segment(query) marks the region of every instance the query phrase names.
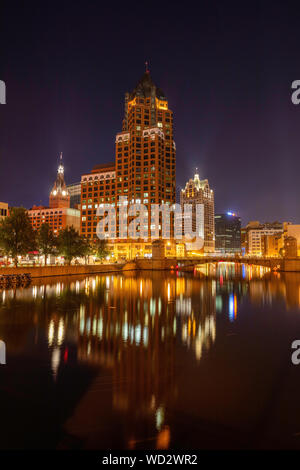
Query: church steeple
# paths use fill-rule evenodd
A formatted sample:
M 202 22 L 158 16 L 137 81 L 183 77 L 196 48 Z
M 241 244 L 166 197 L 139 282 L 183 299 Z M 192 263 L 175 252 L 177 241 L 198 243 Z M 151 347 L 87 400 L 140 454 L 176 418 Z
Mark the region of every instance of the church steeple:
M 50 194 L 49 201 L 49 207 L 52 208 L 59 207 L 57 208 L 64 207 L 70 207 L 70 196 L 68 192 L 64 178 L 64 168 L 62 158 L 62 153 L 61 151 L 60 156 L 59 164 L 57 172 L 57 176 Z

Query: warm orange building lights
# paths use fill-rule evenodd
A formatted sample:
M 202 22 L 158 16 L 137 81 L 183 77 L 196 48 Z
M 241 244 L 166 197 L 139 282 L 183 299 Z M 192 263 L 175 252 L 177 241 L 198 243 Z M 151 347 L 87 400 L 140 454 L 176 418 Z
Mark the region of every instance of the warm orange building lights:
M 151 216 L 151 204 L 168 203 L 170 206 L 175 203 L 175 169 L 176 149 L 173 137 L 173 113 L 168 107 L 168 102 L 163 91 L 156 87 L 147 70 L 131 93 L 125 93 L 125 107 L 122 131 L 116 135 L 115 164 L 99 166 L 94 168 L 91 173 L 82 176 L 81 229 L 81 233 L 89 238 L 96 238 L 97 217 L 96 211 L 99 204 L 108 203 L 114 203 L 118 214 L 120 207 L 118 203 L 121 196 L 128 198 L 128 204 L 144 204 L 148 211 L 147 220 L 143 219 L 146 225 L 139 227 L 141 235 L 146 234 L 150 236 L 151 225 L 155 224 L 155 220 Z M 116 217 L 116 241 L 120 238 L 119 216 Z M 132 234 L 128 233 L 128 239 Z
M 116 200 L 115 191 L 115 167 L 114 163 L 104 165 L 98 165 L 94 167 L 91 173 L 82 175 L 81 180 L 81 234 L 88 238 L 97 239 L 96 231 L 98 220 L 98 218 L 96 214 L 98 206 L 105 203 L 110 203 L 114 204 Z
M 64 178 L 64 167 L 62 161 L 62 153 L 60 156 L 60 161 L 55 182 L 49 196 L 49 207 L 41 206 L 33 206 L 28 212 L 33 229 L 39 229 L 43 223 L 47 223 L 50 227 L 55 235 L 58 235 L 59 231 L 69 226 L 73 226 L 78 232 L 80 228 L 80 211 L 75 209 L 70 208 L 70 196 L 67 190 Z

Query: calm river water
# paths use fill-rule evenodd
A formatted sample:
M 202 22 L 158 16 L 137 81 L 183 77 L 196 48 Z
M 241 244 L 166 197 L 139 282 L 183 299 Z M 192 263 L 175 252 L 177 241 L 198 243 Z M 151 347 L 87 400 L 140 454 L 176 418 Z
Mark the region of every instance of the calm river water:
M 6 365 L 0 365 L 0 448 L 111 449 L 115 448 L 138 449 L 192 448 L 197 449 L 241 448 L 300 448 L 300 367 L 291 363 L 291 342 L 300 338 L 300 275 L 289 273 L 269 273 L 265 269 L 224 263 L 217 266 L 204 266 L 193 273 L 133 273 L 74 278 L 54 278 L 35 281 L 28 288 L 0 291 L 0 339 L 6 343 Z

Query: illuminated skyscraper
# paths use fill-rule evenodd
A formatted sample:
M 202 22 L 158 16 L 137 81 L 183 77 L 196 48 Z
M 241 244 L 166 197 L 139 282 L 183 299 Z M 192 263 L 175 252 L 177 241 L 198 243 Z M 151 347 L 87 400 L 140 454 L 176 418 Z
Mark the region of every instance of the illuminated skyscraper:
M 83 175 L 82 180 L 81 207 L 82 213 L 81 232 L 89 238 L 95 239 L 97 223 L 99 219 L 96 215 L 96 208 L 103 203 L 114 203 L 118 212 L 120 208 L 119 197 L 127 197 L 127 206 L 134 203 L 146 205 L 148 215 L 144 214 L 140 226 L 136 225 L 132 229 L 139 238 L 147 238 L 157 222 L 151 217 L 151 204 L 168 203 L 170 206 L 175 203 L 175 170 L 176 149 L 173 137 L 173 112 L 169 109 L 167 99 L 163 91 L 153 83 L 148 67 L 132 92 L 125 93 L 125 105 L 122 131 L 116 135 L 115 144 L 115 164 L 100 165 L 98 173 L 96 168 L 89 174 Z M 119 225 L 119 217 L 116 219 L 116 242 L 121 237 L 121 229 Z M 132 239 L 133 233 L 129 229 L 128 238 Z M 123 231 L 123 242 L 126 237 Z M 111 184 L 107 185 L 108 179 Z M 128 222 L 132 221 L 129 216 Z
M 192 219 L 191 223 L 192 231 L 196 232 L 196 204 L 203 205 L 203 220 L 199 225 L 201 233 L 197 235 L 204 236 L 204 252 L 214 252 L 215 246 L 215 235 L 214 212 L 214 192 L 210 187 L 207 179 L 200 180 L 198 172 L 186 184 L 185 189 L 181 189 L 180 202 L 182 208 L 182 212 L 184 212 L 184 204 L 192 204 L 192 213 L 191 215 Z M 184 225 L 186 222 L 186 218 L 185 216 Z
M 147 69 L 132 92 L 125 94 L 125 108 L 122 131 L 116 135 L 116 182 L 117 196 L 123 195 L 128 197 L 129 203 L 144 203 L 147 207 L 149 228 L 155 224 L 155 220 L 151 219 L 151 204 L 167 203 L 171 205 L 175 203 L 175 161 L 176 149 L 173 137 L 173 113 L 168 107 L 168 101 L 163 91 L 155 85 Z
M 215 214 L 215 246 L 216 252 L 225 253 L 241 253 L 241 220 L 234 212 L 228 212 L 224 214 Z

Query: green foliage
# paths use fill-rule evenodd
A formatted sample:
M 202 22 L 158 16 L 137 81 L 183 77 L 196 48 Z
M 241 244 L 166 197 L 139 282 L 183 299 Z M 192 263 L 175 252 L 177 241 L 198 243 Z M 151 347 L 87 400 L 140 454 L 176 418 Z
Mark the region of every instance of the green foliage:
M 39 250 L 40 253 L 44 255 L 45 259 L 45 265 L 47 260 L 48 255 L 55 254 L 56 250 L 56 239 L 50 227 L 47 223 L 43 223 L 40 227 L 38 232 L 37 239 L 38 246 Z
M 91 245 L 88 239 L 82 237 L 82 241 L 83 245 L 82 250 L 83 248 L 83 252 L 82 256 L 86 256 L 84 257 L 91 255 L 93 252 Z
M 10 215 L 0 222 L 0 246 L 5 255 L 10 256 L 14 259 L 15 267 L 18 263 L 18 255 L 26 255 L 28 252 L 36 249 L 36 240 L 35 233 L 31 225 L 29 217 L 26 211 L 22 206 L 18 208 L 12 208 L 10 211 Z
M 57 245 L 58 251 L 60 255 L 64 256 L 68 264 L 71 264 L 72 258 L 86 256 L 88 248 L 87 241 L 82 237 L 79 234 L 73 227 L 67 227 L 60 232 L 57 238 Z
M 110 250 L 109 250 L 107 241 L 103 239 L 98 239 L 95 243 L 94 250 L 95 256 L 101 260 L 102 260 L 105 258 L 110 254 Z

